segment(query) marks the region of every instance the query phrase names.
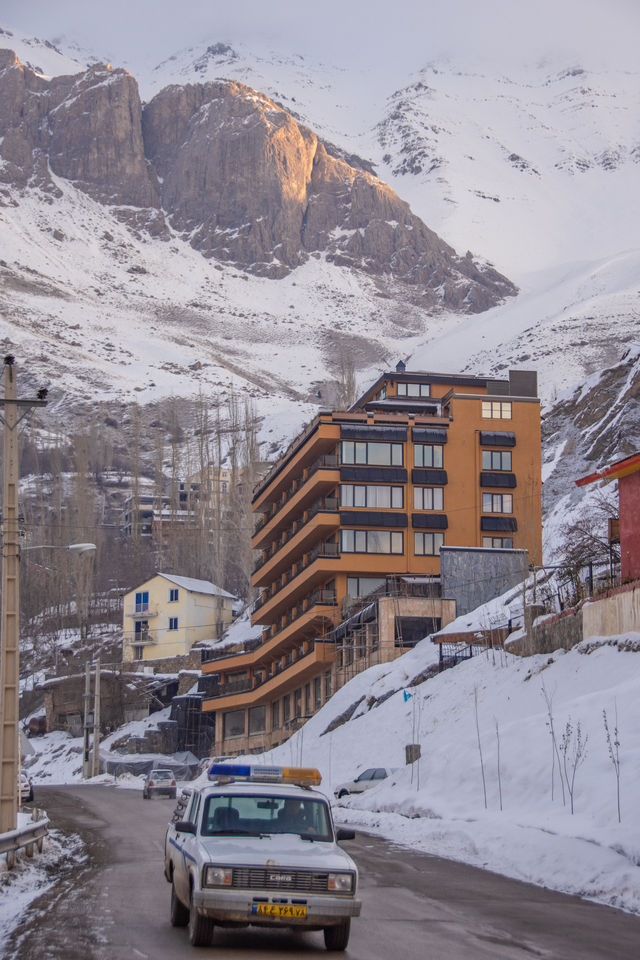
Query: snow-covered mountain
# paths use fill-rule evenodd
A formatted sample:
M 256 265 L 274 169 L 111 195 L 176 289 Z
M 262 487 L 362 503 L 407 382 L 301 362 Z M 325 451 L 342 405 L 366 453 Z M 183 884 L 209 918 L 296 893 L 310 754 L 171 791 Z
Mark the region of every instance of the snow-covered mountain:
M 615 418 L 601 417 L 607 440 L 594 447 L 554 405 L 570 398 L 587 383 L 613 408 L 619 400 L 609 374 L 638 336 L 640 245 L 634 205 L 640 171 L 640 71 L 592 69 L 586 64 L 551 61 L 523 64 L 507 72 L 484 62 L 433 61 L 416 73 L 400 76 L 398 69 L 339 68 L 296 56 L 285 57 L 214 37 L 170 57 L 148 72 L 129 62 L 146 102 L 169 84 L 205 83 L 224 77 L 256 88 L 324 139 L 340 158 L 351 158 L 389 184 L 423 222 L 461 255 L 470 250 L 478 263 L 488 263 L 518 286 L 519 295 L 474 316 L 423 306 L 401 286 L 313 256 L 280 280 L 267 279 L 204 257 L 176 233 L 163 240 L 115 216 L 113 210 L 52 174 L 58 195 L 45 198 L 36 191 L 3 187 L 0 194 L 2 342 L 26 362 L 31 379 L 65 384 L 51 393 L 55 407 L 70 408 L 77 399 L 150 402 L 165 396 L 219 395 L 233 388 L 251 394 L 260 410 L 269 409 L 273 446 L 299 428 L 328 397 L 338 355 L 353 357 L 361 386 L 402 356 L 411 367 L 499 374 L 510 367 L 536 368 L 554 442 L 548 451 L 547 516 L 565 493 L 564 487 L 604 448 L 615 457 L 639 446 L 640 430 L 624 404 Z M 70 47 L 63 52 L 12 31 L 0 35 L 1 45 L 15 50 L 21 60 L 49 77 L 78 72 L 95 58 Z M 569 433 L 575 434 L 570 465 L 562 454 Z

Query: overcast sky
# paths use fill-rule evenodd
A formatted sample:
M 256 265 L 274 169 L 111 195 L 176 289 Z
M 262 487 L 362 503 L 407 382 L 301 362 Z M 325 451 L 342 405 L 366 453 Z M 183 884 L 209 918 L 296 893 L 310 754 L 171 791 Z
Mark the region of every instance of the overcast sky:
M 53 41 L 62 36 L 73 39 L 97 55 L 134 66 L 154 64 L 181 48 L 206 41 L 246 42 L 251 46 L 266 45 L 281 52 L 307 54 L 336 64 L 369 63 L 385 58 L 411 68 L 420 66 L 436 55 L 462 53 L 479 48 L 498 62 L 518 58 L 530 59 L 561 52 L 567 59 L 637 68 L 640 33 L 640 0 L 385 0 L 327 0 L 311 3 L 299 0 L 110 0 L 106 3 L 75 0 L 1 0 L 0 25 Z

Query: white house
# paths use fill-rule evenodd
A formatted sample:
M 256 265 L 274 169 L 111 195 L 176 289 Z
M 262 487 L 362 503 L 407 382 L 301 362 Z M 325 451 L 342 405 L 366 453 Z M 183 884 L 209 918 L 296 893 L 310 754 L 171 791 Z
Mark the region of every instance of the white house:
M 197 642 L 219 639 L 232 620 L 232 607 L 234 596 L 208 581 L 159 573 L 125 595 L 123 613 L 123 661 L 146 660 L 186 655 Z

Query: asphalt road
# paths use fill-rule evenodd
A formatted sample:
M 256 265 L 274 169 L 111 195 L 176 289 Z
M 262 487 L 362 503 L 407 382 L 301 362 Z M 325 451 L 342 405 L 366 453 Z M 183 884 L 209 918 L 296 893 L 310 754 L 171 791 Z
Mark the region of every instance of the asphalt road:
M 88 848 L 88 862 L 65 873 L 53 889 L 34 903 L 8 944 L 5 960 L 174 960 L 221 955 L 236 960 L 261 960 L 283 954 L 301 958 L 325 952 L 321 933 L 274 932 L 262 929 L 216 930 L 213 948 L 191 948 L 185 931 L 169 926 L 170 890 L 162 871 L 164 832 L 174 801 L 159 798 L 143 802 L 140 792 L 101 786 L 38 788 L 37 801 L 61 830 L 80 833 Z M 638 960 L 640 956 L 640 918 L 463 865 L 407 850 L 363 833 L 344 845 L 359 863 L 362 916 L 354 921 L 347 957 L 362 960 L 601 960 Z

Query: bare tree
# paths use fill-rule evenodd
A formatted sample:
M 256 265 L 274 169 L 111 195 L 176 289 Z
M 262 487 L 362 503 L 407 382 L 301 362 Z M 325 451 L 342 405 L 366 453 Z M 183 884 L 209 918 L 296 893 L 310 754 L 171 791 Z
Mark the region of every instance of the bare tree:
M 588 736 L 582 737 L 581 725 L 579 720 L 574 730 L 570 717 L 567 722 L 561 739 L 560 750 L 563 760 L 563 769 L 568 792 L 569 793 L 571 814 L 574 814 L 574 800 L 575 782 L 577 771 L 585 759 Z
M 620 783 L 620 770 L 621 766 L 620 757 L 620 742 L 618 726 L 617 703 L 614 703 L 614 724 L 613 735 L 610 730 L 606 710 L 603 709 L 603 717 L 604 727 L 609 757 L 615 772 L 616 780 L 617 808 L 618 822 L 621 823 Z

